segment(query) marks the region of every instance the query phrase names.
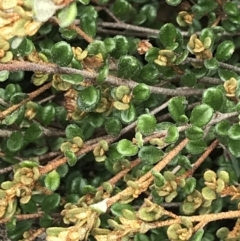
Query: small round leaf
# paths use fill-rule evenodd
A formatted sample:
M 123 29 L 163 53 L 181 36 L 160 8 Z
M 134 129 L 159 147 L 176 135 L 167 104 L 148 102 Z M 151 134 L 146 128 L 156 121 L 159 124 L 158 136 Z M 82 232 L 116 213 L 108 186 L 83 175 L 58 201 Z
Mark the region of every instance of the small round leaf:
M 60 176 L 56 170 L 54 170 L 52 171 L 46 175 L 45 180 L 44 178 L 44 183 L 47 188 L 53 191 L 57 190 L 60 184 Z
M 122 139 L 122 140 L 118 142 L 117 147 L 116 147 L 118 152 L 124 156 L 133 156 L 137 154 L 138 152 L 138 147 L 135 145 L 130 141 L 126 139 Z
M 137 127 L 138 131 L 139 131 L 144 135 L 149 135 L 154 132 L 156 127 L 157 121 L 155 117 L 153 115 L 149 114 L 144 114 L 140 116 L 139 117 L 137 121 Z

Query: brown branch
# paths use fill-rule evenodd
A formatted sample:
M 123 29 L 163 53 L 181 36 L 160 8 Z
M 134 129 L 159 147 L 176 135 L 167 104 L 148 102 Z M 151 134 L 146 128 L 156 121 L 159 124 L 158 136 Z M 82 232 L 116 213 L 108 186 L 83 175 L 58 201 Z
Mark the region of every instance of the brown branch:
M 78 74 L 83 76 L 89 79 L 94 79 L 99 75 L 96 73 L 90 72 L 86 70 L 80 70 L 68 67 L 60 67 L 53 64 L 49 64 L 33 63 L 25 61 L 13 61 L 12 63 L 4 64 L 0 64 L 0 71 L 2 70 L 15 71 L 23 70 L 28 71 L 48 73 L 71 74 Z M 204 91 L 204 89 L 190 89 L 192 88 L 181 89 L 175 88 L 177 89 L 170 89 L 151 86 L 148 86 L 151 92 L 153 93 L 166 95 L 173 96 L 182 96 L 201 95 Z M 130 87 L 131 89 L 137 86 L 139 83 L 129 80 L 123 79 L 110 75 L 106 78 L 105 82 L 118 86 L 122 85 L 126 85 Z
M 149 186 L 153 179 L 152 172 L 154 170 L 158 172 L 164 168 L 179 152 L 183 149 L 188 142 L 188 139 L 185 139 L 180 143 L 172 150 L 157 164 L 156 164 L 154 168 L 152 169 L 139 179 L 137 183 L 141 186 L 141 190 L 139 190 L 138 194 L 140 195 L 141 193 L 145 191 L 148 186 Z M 127 188 L 120 192 L 115 195 L 107 200 L 107 206 L 109 207 L 114 203 L 118 201 L 124 196 L 132 195 L 132 193 L 133 189 L 131 187 L 127 187 Z
M 25 220 L 29 219 L 38 218 L 42 217 L 44 214 L 44 212 L 40 212 L 36 213 L 30 214 L 25 214 L 15 215 L 14 217 L 18 220 Z M 0 220 L 0 224 L 6 223 L 11 220 L 11 216 L 10 218 L 1 218 Z
M 194 164 L 195 165 L 193 165 L 191 170 L 189 170 L 182 175 L 177 178 L 182 178 L 184 179 L 188 177 L 193 175 L 193 174 L 197 169 L 206 159 L 209 155 L 216 147 L 218 144 L 218 140 L 216 140 L 211 143 L 211 144 L 207 149 Z
M 80 28 L 78 27 L 74 24 L 73 24 L 69 26 L 69 28 L 76 31 L 79 36 L 80 36 L 89 43 L 93 42 L 93 38 L 92 38 L 88 35 Z
M 25 99 L 18 104 L 16 104 L 3 111 L 0 112 L 0 120 L 2 120 L 8 115 L 15 111 L 19 108 L 26 103 L 30 101 L 48 89 L 52 86 L 52 83 L 50 82 L 37 89 L 37 90 L 30 93 L 28 98 Z

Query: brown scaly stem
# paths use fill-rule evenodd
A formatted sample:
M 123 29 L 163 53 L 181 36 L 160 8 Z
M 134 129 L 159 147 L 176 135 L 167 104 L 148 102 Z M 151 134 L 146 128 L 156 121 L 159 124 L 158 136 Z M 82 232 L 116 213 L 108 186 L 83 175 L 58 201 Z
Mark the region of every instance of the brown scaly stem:
M 147 187 L 149 186 L 153 179 L 152 172 L 152 170 L 158 171 L 158 172 L 164 168 L 181 150 L 185 147 L 188 142 L 188 139 L 186 138 L 180 143 L 163 158 L 159 163 L 155 165 L 155 167 L 148 172 L 138 180 L 138 183 L 140 187 L 143 183 L 143 187 L 139 191 L 139 195 L 146 190 Z M 109 207 L 116 202 L 120 200 L 123 196 L 132 195 L 132 191 L 133 191 L 132 187 L 128 187 L 122 191 L 118 193 L 114 196 L 108 199 L 107 204 L 108 208 Z
M 30 93 L 28 98 L 25 99 L 18 104 L 16 104 L 10 107 L 6 110 L 0 112 L 0 120 L 2 120 L 8 115 L 15 111 L 19 108 L 26 103 L 30 101 L 48 89 L 52 86 L 52 83 L 50 82 L 37 89 L 37 90 Z
M 3 70 L 7 70 L 12 72 L 21 70 L 46 73 L 73 74 L 78 74 L 83 76 L 89 79 L 94 79 L 99 75 L 96 73 L 90 72 L 86 70 L 80 70 L 68 67 L 60 67 L 53 64 L 48 64 L 34 63 L 25 61 L 13 61 L 13 62 L 6 64 L 0 64 L 0 71 Z M 204 91 L 204 89 L 191 89 L 193 88 L 182 89 L 176 88 L 178 89 L 170 89 L 151 86 L 148 86 L 150 90 L 152 93 L 168 95 L 169 96 L 182 96 L 201 95 Z M 105 80 L 105 82 L 116 86 L 125 85 L 132 89 L 138 85 L 138 83 L 134 81 L 122 79 L 111 75 L 109 75 Z
M 38 236 L 39 238 L 39 235 L 43 233 L 46 229 L 44 228 L 40 228 L 36 230 L 32 230 L 28 231 L 31 233 L 29 235 L 31 236 L 29 238 L 25 238 L 24 241 L 34 241 Z
M 216 140 L 211 143 L 211 144 L 207 149 L 198 159 L 194 164 L 192 167 L 193 168 L 189 170 L 182 175 L 177 178 L 181 178 L 186 179 L 188 177 L 192 176 L 193 174 L 202 163 L 204 162 L 211 152 L 215 149 L 218 144 L 218 140 Z
M 76 31 L 79 36 L 80 36 L 89 43 L 93 42 L 93 39 L 88 35 L 80 28 L 78 27 L 74 24 L 73 24 L 69 26 L 69 28 Z
M 44 213 L 45 212 L 40 212 L 36 213 L 30 214 L 25 214 L 15 215 L 16 220 L 24 220 L 38 218 L 43 217 Z M 12 219 L 10 218 L 1 218 L 0 220 L 0 224 L 2 224 L 6 223 Z

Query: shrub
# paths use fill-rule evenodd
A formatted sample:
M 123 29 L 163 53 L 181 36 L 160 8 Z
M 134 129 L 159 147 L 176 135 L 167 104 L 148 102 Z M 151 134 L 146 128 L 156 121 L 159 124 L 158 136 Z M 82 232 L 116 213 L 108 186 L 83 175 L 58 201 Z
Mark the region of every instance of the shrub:
M 0 161 L 0 224 L 5 224 L 10 240 L 32 241 L 45 231 L 48 241 L 81 240 L 113 241 L 117 240 L 151 241 L 160 240 L 183 241 L 240 240 L 239 184 L 240 172 L 239 80 L 239 47 L 240 13 L 238 1 L 214 0 L 183 1 L 179 0 L 132 0 L 100 1 L 78 0 L 12 0 L 0 2 L 0 112 L 1 128 Z

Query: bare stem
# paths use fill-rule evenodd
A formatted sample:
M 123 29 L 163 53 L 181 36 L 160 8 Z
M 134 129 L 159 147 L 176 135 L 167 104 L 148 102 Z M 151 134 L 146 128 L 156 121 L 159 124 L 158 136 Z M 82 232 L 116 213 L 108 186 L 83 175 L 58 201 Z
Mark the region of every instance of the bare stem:
M 89 79 L 94 79 L 99 75 L 96 73 L 90 72 L 86 70 L 80 70 L 68 67 L 60 67 L 53 64 L 46 64 L 36 63 L 17 61 L 13 61 L 12 63 L 4 64 L 0 64 L 0 70 L 17 71 L 21 70 L 39 72 L 48 73 L 71 74 L 78 74 L 83 76 Z M 175 88 L 177 89 L 170 89 L 151 86 L 149 86 L 150 91 L 153 93 L 166 95 L 171 96 L 177 96 L 181 95 L 182 96 L 201 95 L 204 91 L 204 89 L 190 89 L 192 88 L 181 89 Z M 131 80 L 122 79 L 111 75 L 110 75 L 106 78 L 105 82 L 118 86 L 122 85 L 126 85 L 130 87 L 131 89 L 138 85 L 138 83 Z

